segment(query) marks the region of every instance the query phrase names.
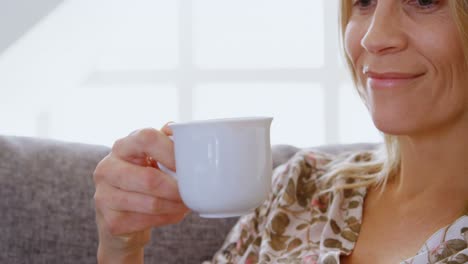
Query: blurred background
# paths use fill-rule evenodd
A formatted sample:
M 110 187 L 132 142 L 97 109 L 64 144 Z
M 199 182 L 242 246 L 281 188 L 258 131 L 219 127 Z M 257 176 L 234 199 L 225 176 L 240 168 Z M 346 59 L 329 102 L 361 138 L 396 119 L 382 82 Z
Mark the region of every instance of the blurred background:
M 338 29 L 337 1 L 321 0 L 114 0 L 0 0 L 0 134 L 38 137 L 111 146 L 115 140 L 141 127 L 159 128 L 169 121 L 177 122 L 211 118 L 268 115 L 274 117 L 272 128 L 272 144 L 290 144 L 302 147 L 326 144 L 381 141 L 381 136 L 374 127 L 365 108 L 354 89 L 341 57 Z

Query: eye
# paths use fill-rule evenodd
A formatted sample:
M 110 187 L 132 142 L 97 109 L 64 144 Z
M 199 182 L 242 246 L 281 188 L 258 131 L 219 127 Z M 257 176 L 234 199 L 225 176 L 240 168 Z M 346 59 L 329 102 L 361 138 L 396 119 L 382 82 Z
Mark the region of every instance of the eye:
M 358 14 L 366 14 L 370 12 L 371 12 L 372 8 L 374 8 L 376 5 L 377 0 L 354 0 L 353 3 L 353 13 Z
M 441 0 L 410 0 L 408 3 L 411 5 L 421 9 L 428 9 L 436 7 L 440 5 Z
M 420 6 L 425 6 L 429 5 L 434 4 L 435 1 L 433 0 L 419 0 L 417 1 Z
M 353 6 L 357 7 L 361 9 L 364 9 L 371 6 L 372 5 L 374 1 L 372 0 L 355 0 L 353 4 Z

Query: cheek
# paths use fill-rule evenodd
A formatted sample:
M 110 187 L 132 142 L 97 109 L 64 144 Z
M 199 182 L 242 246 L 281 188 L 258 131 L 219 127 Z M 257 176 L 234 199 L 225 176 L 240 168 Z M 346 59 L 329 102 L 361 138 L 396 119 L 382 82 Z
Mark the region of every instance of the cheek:
M 450 21 L 441 21 L 438 25 L 434 24 L 423 31 L 413 31 L 418 33 L 413 35 L 412 43 L 414 43 L 415 48 L 424 59 L 428 68 L 432 91 L 431 92 L 433 101 L 443 104 L 447 108 L 455 102 L 458 102 L 468 97 L 467 83 L 467 66 L 464 55 L 461 37 L 455 24 Z
M 362 74 L 362 62 L 360 62 L 364 51 L 364 49 L 361 45 L 362 39 L 366 32 L 366 28 L 364 27 L 362 22 L 350 21 L 347 26 L 345 31 L 344 40 L 344 46 L 347 57 L 350 61 L 352 65 L 352 70 L 357 79 L 355 80 L 357 81 L 358 91 L 367 107 L 368 102 L 369 99 L 365 90 L 364 82 Z
M 344 46 L 346 54 L 348 58 L 352 63 L 354 67 L 357 65 L 357 60 L 359 56 L 362 51 L 361 42 L 362 37 L 360 33 L 359 27 L 355 23 L 351 22 L 349 22 L 346 28 L 344 38 Z

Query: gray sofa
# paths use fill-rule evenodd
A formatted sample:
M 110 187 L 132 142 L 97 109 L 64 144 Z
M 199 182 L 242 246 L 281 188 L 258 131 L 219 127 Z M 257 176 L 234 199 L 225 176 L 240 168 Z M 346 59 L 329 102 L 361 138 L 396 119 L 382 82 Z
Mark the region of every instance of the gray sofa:
M 0 136 L 0 264 L 36 263 L 40 264 L 59 263 L 96 263 L 97 233 L 95 222 L 93 197 L 94 193 L 92 174 L 96 165 L 109 151 L 107 147 L 23 137 Z M 235 218 L 223 219 L 203 219 L 192 213 L 182 223 L 154 230 L 151 244 L 145 249 L 145 263 L 199 263 L 210 258 L 221 245 L 225 236 L 236 220 Z M 274 166 L 283 163 L 299 150 L 293 146 L 279 145 L 273 147 Z M 355 145 L 321 147 L 321 151 L 335 152 L 374 147 L 369 144 L 358 144 Z

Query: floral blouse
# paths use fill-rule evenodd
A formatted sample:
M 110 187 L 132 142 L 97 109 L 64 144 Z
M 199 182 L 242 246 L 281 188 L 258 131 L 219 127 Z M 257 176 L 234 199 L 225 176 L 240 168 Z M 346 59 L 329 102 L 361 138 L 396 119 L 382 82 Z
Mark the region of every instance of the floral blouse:
M 244 264 L 267 263 L 340 264 L 340 255 L 350 255 L 359 236 L 363 207 L 363 201 L 366 194 L 366 186 L 350 190 L 329 192 L 325 194 L 319 194 L 320 186 L 316 180 L 326 172 L 326 165 L 333 160 L 334 156 L 326 154 L 307 151 L 301 151 L 287 162 L 276 169 L 273 176 L 273 190 L 266 202 L 252 213 L 240 218 L 227 237 L 223 246 L 214 256 L 211 263 L 240 263 Z M 439 230 L 426 241 L 416 256 L 400 263 L 402 264 L 451 263 L 468 263 L 468 215 L 464 215 L 450 225 Z M 372 156 L 370 152 L 363 152 L 362 155 Z M 357 158 L 355 162 L 361 162 Z

